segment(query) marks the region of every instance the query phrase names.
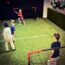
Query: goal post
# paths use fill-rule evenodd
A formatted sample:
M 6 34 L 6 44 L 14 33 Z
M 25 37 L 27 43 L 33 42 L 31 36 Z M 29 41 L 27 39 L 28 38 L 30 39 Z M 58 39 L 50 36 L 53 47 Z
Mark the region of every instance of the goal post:
M 28 53 L 28 65 L 42 65 L 47 64 L 48 57 L 50 53 L 49 54 L 47 53 L 54 49 L 51 48 L 49 49 L 40 50 L 29 52 Z M 61 46 L 63 47 L 60 47 L 61 50 L 61 48 L 65 48 L 65 46 Z M 59 49 L 60 48 L 53 48 L 55 49 Z M 39 60 L 40 58 L 40 62 Z M 46 55 L 47 55 L 47 56 L 46 57 Z M 35 58 L 32 58 L 33 57 Z

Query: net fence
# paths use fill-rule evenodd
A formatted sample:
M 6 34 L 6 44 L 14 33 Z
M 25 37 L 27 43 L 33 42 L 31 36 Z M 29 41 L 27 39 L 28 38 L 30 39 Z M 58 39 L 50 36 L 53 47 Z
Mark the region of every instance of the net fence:
M 29 61 L 28 65 L 47 65 L 49 57 L 50 54 L 52 49 L 47 49 L 45 50 L 35 51 L 31 52 L 28 60 L 29 60 Z M 65 65 L 65 60 L 64 62 L 65 58 L 65 47 L 61 47 L 60 50 L 61 48 L 61 55 L 58 61 L 57 60 L 57 65 Z

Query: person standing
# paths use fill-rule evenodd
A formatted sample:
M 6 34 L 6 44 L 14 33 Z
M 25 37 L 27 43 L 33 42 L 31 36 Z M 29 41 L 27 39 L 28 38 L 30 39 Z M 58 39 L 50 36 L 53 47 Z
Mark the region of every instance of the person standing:
M 17 13 L 16 8 L 14 8 L 14 12 L 18 15 L 18 20 L 20 25 L 23 21 L 24 26 L 25 24 L 25 22 L 23 17 L 23 13 L 21 9 L 20 10 L 19 8 Z
M 9 44 L 10 44 L 12 49 L 15 50 L 15 45 L 14 47 L 13 39 L 11 33 L 10 27 L 9 27 L 7 22 L 6 22 L 2 25 L 4 25 L 3 34 L 4 39 L 5 43 L 6 52 L 7 51 L 9 51 Z
M 55 41 L 53 43 L 52 41 L 51 48 L 52 48 L 50 56 L 49 55 L 48 65 L 56 65 L 57 63 L 58 58 L 59 60 L 60 55 L 61 51 L 60 53 L 61 42 L 59 41 L 60 37 L 60 34 L 59 33 L 55 33 L 53 36 Z M 56 48 L 58 49 L 55 49 Z
M 15 41 L 14 35 L 15 31 L 15 24 L 14 23 L 15 21 L 11 19 L 11 26 L 10 26 L 12 38 L 13 38 L 13 41 Z

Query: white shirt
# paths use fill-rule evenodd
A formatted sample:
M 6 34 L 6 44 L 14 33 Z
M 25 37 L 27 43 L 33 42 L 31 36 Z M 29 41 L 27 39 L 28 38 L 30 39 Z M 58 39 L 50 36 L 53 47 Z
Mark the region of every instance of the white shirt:
M 11 36 L 11 32 L 10 27 L 5 27 L 3 31 L 3 35 L 4 39 L 12 37 Z

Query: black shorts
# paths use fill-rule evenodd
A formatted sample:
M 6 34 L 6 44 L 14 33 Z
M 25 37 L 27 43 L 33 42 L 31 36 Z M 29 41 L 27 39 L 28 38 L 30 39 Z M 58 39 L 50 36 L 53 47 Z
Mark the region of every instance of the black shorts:
M 14 35 L 14 32 L 11 32 L 12 35 Z

